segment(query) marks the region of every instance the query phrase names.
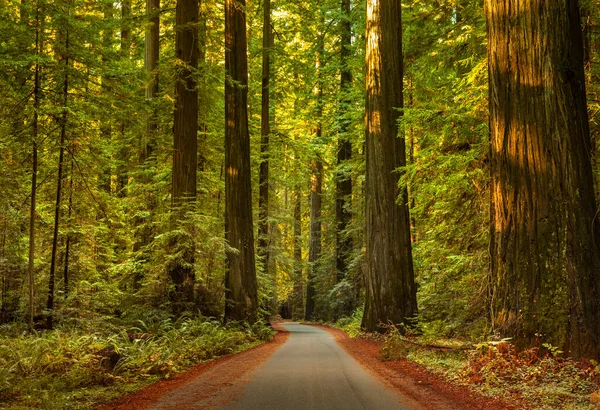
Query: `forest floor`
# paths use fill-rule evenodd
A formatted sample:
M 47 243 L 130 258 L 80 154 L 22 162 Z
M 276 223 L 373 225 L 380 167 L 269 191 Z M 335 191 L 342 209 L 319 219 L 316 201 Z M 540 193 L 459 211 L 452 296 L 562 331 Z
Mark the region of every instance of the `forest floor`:
M 249 375 L 258 368 L 280 347 L 287 341 L 288 334 L 282 325 L 274 324 L 275 328 L 279 331 L 273 340 L 237 354 L 220 358 L 214 361 L 197 365 L 188 372 L 176 376 L 169 380 L 161 381 L 135 393 L 98 408 L 98 410 L 123 409 L 139 410 L 144 409 L 224 408 L 241 393 L 250 379 Z M 382 341 L 360 338 L 351 338 L 343 331 L 326 326 L 316 325 L 314 326 L 329 332 L 342 347 L 352 356 L 372 375 L 378 378 L 383 384 L 392 389 L 411 403 L 410 408 L 421 409 L 502 409 L 523 408 L 493 398 L 485 397 L 462 386 L 453 385 L 415 363 L 401 359 L 381 362 L 381 350 L 383 345 Z

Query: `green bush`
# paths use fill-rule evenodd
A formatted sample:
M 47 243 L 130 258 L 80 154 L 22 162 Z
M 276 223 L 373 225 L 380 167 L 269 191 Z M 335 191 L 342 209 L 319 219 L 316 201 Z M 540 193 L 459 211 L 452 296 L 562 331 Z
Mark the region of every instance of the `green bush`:
M 243 350 L 272 336 L 273 331 L 262 324 L 249 325 L 231 324 L 224 326 L 215 320 L 203 317 L 174 320 L 159 315 L 135 321 L 138 326 L 114 326 L 106 333 L 88 331 L 85 325 L 80 328 L 70 327 L 60 327 L 55 330 L 31 335 L 17 334 L 9 329 L 0 336 L 0 408 L 45 408 L 76 409 L 90 408 L 96 402 L 111 399 L 160 378 L 166 378 L 194 364 Z

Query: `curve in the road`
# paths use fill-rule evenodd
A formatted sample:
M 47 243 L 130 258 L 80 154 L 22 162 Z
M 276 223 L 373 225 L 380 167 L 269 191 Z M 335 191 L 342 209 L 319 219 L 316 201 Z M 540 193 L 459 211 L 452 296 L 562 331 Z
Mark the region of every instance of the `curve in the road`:
M 251 375 L 251 381 L 245 386 L 239 400 L 224 407 L 228 409 L 290 409 L 341 409 L 345 410 L 364 409 L 415 409 L 410 404 L 410 399 L 400 396 L 367 371 L 337 343 L 329 333 L 314 327 L 295 323 L 286 323 L 282 325 L 291 333 L 288 341 Z

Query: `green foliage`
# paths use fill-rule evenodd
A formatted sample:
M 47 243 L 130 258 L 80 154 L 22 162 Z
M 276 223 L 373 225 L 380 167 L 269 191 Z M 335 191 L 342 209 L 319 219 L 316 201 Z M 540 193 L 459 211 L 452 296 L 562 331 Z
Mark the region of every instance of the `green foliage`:
M 130 315 L 125 322 L 101 327 L 94 323 L 89 324 L 94 332 L 79 328 L 61 327 L 54 331 L 31 335 L 19 335 L 18 330 L 4 324 L 0 341 L 0 402 L 8 406 L 2 408 L 39 408 L 74 409 L 91 408 L 93 403 L 100 400 L 107 400 L 134 388 L 138 388 L 159 378 L 168 378 L 194 364 L 227 354 L 235 353 L 262 341 L 269 340 L 274 331 L 262 325 L 232 324 L 225 327 L 213 319 L 205 318 L 180 318 L 174 321 L 159 311 L 154 311 L 135 321 Z M 127 321 L 136 325 L 126 325 Z
M 361 332 L 361 327 L 362 319 L 364 312 L 364 308 L 359 306 L 350 317 L 345 317 L 341 318 L 336 322 L 335 326 L 341 329 L 346 332 L 349 336 L 353 338 L 358 336 Z

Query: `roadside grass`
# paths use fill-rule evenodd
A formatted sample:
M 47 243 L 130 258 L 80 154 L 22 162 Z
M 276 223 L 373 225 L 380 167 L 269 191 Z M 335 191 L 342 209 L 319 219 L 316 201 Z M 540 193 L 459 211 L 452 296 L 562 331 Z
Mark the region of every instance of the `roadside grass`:
M 576 360 L 561 358 L 561 352 L 553 346 L 544 346 L 523 351 L 518 351 L 506 340 L 498 342 L 488 342 L 472 345 L 461 339 L 441 338 L 430 335 L 403 335 L 394 327 L 390 327 L 386 336 L 360 333 L 360 311 L 351 317 L 340 320 L 334 326 L 346 331 L 351 337 L 372 338 L 383 342 L 379 353 L 381 361 L 406 360 L 416 363 L 453 384 L 464 386 L 485 396 L 499 398 L 520 408 L 547 410 L 563 409 L 568 410 L 583 410 L 600 409 L 600 365 L 594 361 Z
M 99 327 L 95 324 L 74 326 L 62 325 L 51 331 L 44 331 L 32 335 L 24 334 L 19 326 L 0 326 L 0 409 L 91 409 L 95 404 L 106 402 L 183 371 L 197 363 L 244 350 L 272 337 L 273 330 L 263 325 L 231 324 L 225 326 L 213 319 L 186 317 L 173 322 L 169 317 L 158 320 L 136 321 L 135 326 L 108 322 Z

